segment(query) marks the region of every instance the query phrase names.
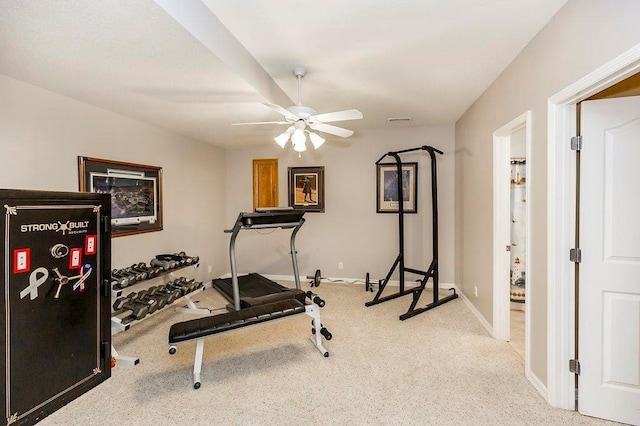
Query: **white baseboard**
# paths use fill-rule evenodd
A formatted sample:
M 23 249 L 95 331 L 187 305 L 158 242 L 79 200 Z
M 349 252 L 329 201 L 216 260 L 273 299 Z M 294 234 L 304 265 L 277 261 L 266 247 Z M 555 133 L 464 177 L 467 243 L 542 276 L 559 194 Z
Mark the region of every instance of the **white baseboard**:
M 489 333 L 494 338 L 493 328 L 488 322 L 480 313 L 470 301 L 463 292 L 458 290 L 457 292 L 459 296 L 464 302 L 470 310 L 476 317 Z
M 365 284 L 365 278 L 331 277 L 323 277 L 320 283 L 335 283 L 358 284 Z M 271 274 L 262 276 L 275 281 L 294 281 L 294 275 L 269 275 Z M 445 289 L 455 288 L 458 291 L 457 287 L 453 284 L 440 282 L 438 287 Z M 393 287 L 399 287 L 399 281 L 395 280 L 390 280 L 387 285 Z M 313 278 L 309 276 L 300 276 L 300 281 L 303 282 L 311 280 Z M 378 285 L 377 281 L 372 281 L 375 287 Z M 412 282 L 408 283 L 405 280 L 405 284 L 417 284 Z M 226 274 L 222 277 L 230 277 L 230 274 Z M 428 284 L 426 288 L 430 288 Z
M 548 392 L 546 387 L 540 380 L 530 369 L 525 370 L 525 376 L 536 390 L 541 394 L 547 403 L 549 403 L 548 396 Z
M 363 284 L 366 282 L 365 278 L 341 277 L 323 277 L 320 283 L 336 283 L 359 284 Z M 275 281 L 294 281 L 294 275 L 265 274 L 260 274 L 268 279 Z M 440 282 L 438 287 L 445 289 L 455 288 L 458 293 L 460 292 L 455 284 L 449 283 L 444 283 Z M 390 286 L 395 287 L 399 286 L 399 281 L 395 280 L 390 280 L 387 285 Z M 300 281 L 305 282 L 314 279 L 310 276 L 300 276 Z M 217 278 L 231 278 L 231 273 L 225 273 Z M 371 281 L 374 286 L 378 285 L 377 279 L 376 281 Z M 238 276 L 246 275 L 246 273 L 238 273 Z M 410 284 L 413 285 L 413 282 L 408 283 L 405 281 L 406 285 Z

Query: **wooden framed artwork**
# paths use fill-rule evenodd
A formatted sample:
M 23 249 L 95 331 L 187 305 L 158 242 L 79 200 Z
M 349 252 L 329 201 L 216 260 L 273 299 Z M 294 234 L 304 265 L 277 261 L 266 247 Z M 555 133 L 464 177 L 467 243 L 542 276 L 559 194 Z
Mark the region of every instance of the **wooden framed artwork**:
M 80 192 L 107 193 L 111 195 L 111 237 L 117 237 L 163 230 L 162 213 L 162 168 L 154 166 L 78 156 L 79 188 Z
M 376 196 L 377 202 L 377 213 L 398 213 L 399 207 L 398 178 L 397 163 L 382 163 L 377 165 L 377 192 Z M 402 163 L 402 189 L 403 209 L 404 213 L 417 213 L 417 177 L 418 165 L 415 161 L 410 163 Z
M 324 170 L 324 166 L 316 166 L 314 167 L 292 167 L 288 168 L 288 189 L 289 205 L 295 209 L 313 212 L 324 212 L 325 207 Z

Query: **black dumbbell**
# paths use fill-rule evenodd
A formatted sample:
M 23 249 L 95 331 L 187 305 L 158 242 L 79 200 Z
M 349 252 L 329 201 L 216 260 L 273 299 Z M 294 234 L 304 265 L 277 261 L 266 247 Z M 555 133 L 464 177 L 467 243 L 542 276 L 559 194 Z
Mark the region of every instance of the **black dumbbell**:
M 198 281 L 195 281 L 195 279 L 190 279 L 192 280 L 188 280 L 186 283 L 189 287 L 189 291 L 190 293 L 195 291 L 199 289 L 203 286 L 203 283 Z
M 133 275 L 136 277 L 137 281 L 141 281 L 147 279 L 148 275 L 149 274 L 145 271 L 137 271 L 132 269 L 132 267 L 122 268 L 123 273 Z
M 148 266 L 149 269 L 153 275 L 153 277 L 160 275 L 164 270 L 164 268 L 160 266 Z
M 145 278 L 142 279 L 149 279 L 153 278 L 157 275 L 156 270 L 155 268 L 149 268 L 146 264 L 142 263 L 138 263 L 131 266 L 128 268 L 133 272 L 145 274 Z
M 164 270 L 166 271 L 170 269 L 171 269 L 170 262 L 158 259 L 157 258 L 153 258 L 149 263 L 151 266 L 160 267 Z
M 117 311 L 129 310 L 132 312 L 132 316 L 136 319 L 140 319 L 145 317 L 149 312 L 149 308 L 146 304 L 135 301 L 136 293 L 130 293 L 129 295 L 116 299 L 113 305 L 114 310 Z
M 189 256 L 184 252 L 180 252 L 181 255 L 185 256 L 190 259 L 191 259 L 191 264 L 197 264 L 199 261 L 199 256 Z
M 139 281 L 139 277 L 136 273 L 128 272 L 124 269 L 114 269 L 111 274 L 113 278 L 118 279 L 122 278 L 126 278 L 128 281 L 128 285 L 131 285 L 138 281 Z
M 167 262 L 168 266 L 168 269 L 173 269 L 180 266 L 179 262 L 180 258 L 177 256 L 169 254 L 158 254 L 160 255 L 156 255 L 156 259 L 162 262 Z
M 179 252 L 181 253 L 176 253 L 173 255 L 180 259 L 179 260 L 180 264 L 184 266 L 185 265 L 190 265 L 193 263 L 193 259 L 185 254 L 185 252 Z
M 149 297 L 153 298 L 158 301 L 159 309 L 163 309 L 166 305 L 173 302 L 174 300 L 170 295 L 160 289 L 160 287 L 153 286 L 146 290 L 148 291 Z
M 182 278 L 182 281 L 178 284 L 184 287 L 186 291 L 186 293 L 190 293 L 193 292 L 198 289 L 202 286 L 202 283 L 200 282 L 195 281 L 195 279 L 186 280 L 186 278 Z
M 183 295 L 187 293 L 187 289 L 185 285 L 184 284 L 183 278 L 179 278 L 175 280 L 167 282 L 165 286 L 165 289 L 173 291 L 180 291 L 182 296 Z
M 112 272 L 112 276 L 119 277 L 123 277 L 128 279 L 129 281 L 129 285 L 131 285 L 141 280 L 142 276 L 141 274 L 130 270 L 129 268 L 120 268 L 122 269 L 113 270 Z
M 166 303 L 169 304 L 173 303 L 176 300 L 181 297 L 181 292 L 178 290 L 173 290 L 164 286 L 158 286 L 152 293 L 153 295 L 159 297 L 163 297 L 166 299 Z
M 160 302 L 152 296 L 148 290 L 145 290 L 138 293 L 133 302 L 139 302 L 145 304 L 149 307 L 149 314 L 153 313 L 160 308 Z
M 187 282 L 186 278 L 182 277 L 166 284 L 169 288 L 179 290 L 183 296 L 184 295 L 190 293 L 196 290 L 197 284 L 194 279 L 188 280 Z
M 116 287 L 117 288 L 123 288 L 129 285 L 129 279 L 125 277 L 119 277 L 112 275 L 111 278 L 112 282 L 112 286 Z
M 186 264 L 188 265 L 197 264 L 199 260 L 199 257 L 197 256 L 189 256 L 183 251 L 177 254 L 177 255 L 182 257 L 186 259 Z

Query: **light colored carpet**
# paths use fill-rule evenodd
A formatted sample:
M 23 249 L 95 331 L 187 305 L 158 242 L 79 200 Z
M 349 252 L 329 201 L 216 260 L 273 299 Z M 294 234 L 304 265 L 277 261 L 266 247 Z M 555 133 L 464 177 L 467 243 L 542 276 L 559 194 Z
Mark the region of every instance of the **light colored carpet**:
M 215 336 L 206 340 L 202 376 L 202 388 L 192 389 L 192 370 L 195 342 L 180 345 L 176 355 L 167 353 L 168 328 L 175 322 L 191 318 L 188 314 L 178 314 L 166 308 L 127 331 L 114 336 L 114 343 L 121 355 L 138 355 L 142 362 L 136 367 L 117 366 L 108 380 L 43 420 L 41 425 L 182 425 L 363 424 L 506 425 L 515 424 L 546 425 L 555 424 L 591 425 L 611 423 L 550 407 L 524 377 L 522 360 L 507 343 L 491 338 L 460 298 L 403 322 L 397 319 L 409 306 L 411 295 L 368 308 L 363 304 L 373 297 L 359 285 L 322 283 L 317 292 L 328 302 L 322 310 L 322 321 L 335 337 L 325 344 L 331 355 L 324 359 L 309 340 L 311 321 L 306 315 L 299 315 Z M 209 289 L 196 296 L 202 306 L 222 308 L 226 302 L 213 290 Z M 428 303 L 430 295 L 424 294 L 420 305 Z

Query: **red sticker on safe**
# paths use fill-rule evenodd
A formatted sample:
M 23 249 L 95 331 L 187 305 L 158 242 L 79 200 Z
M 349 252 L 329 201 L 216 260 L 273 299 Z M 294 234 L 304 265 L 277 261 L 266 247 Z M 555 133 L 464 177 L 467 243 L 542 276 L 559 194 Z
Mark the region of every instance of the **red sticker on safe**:
M 81 267 L 82 255 L 82 249 L 80 248 L 72 248 L 71 250 L 70 248 L 69 265 L 69 269 L 78 269 Z
M 24 272 L 28 272 L 30 269 L 30 248 L 24 248 L 22 249 L 15 249 L 14 252 L 13 273 L 15 274 Z
M 85 238 L 85 254 L 88 255 L 92 255 L 96 254 L 96 249 L 97 239 L 96 235 L 87 235 Z

